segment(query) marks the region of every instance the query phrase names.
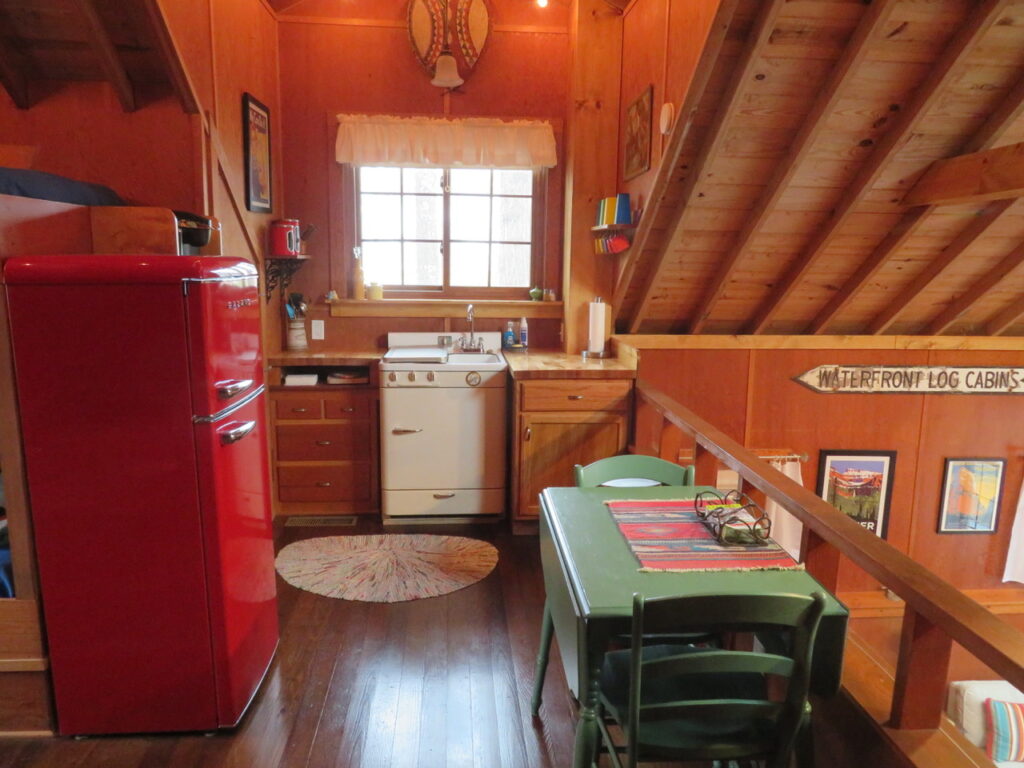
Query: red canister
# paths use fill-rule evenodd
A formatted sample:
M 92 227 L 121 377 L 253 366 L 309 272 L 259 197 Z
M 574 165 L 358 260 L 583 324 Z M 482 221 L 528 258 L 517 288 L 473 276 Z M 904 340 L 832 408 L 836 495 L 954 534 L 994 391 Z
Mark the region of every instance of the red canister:
M 283 257 L 298 256 L 300 252 L 300 228 L 298 219 L 274 220 L 270 226 L 269 238 L 270 242 L 270 255 L 276 257 Z

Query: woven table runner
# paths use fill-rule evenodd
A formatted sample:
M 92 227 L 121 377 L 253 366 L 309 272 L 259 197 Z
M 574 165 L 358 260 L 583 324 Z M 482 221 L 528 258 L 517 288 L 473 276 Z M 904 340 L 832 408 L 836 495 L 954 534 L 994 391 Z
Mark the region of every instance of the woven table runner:
M 640 564 L 640 571 L 782 570 L 803 568 L 773 540 L 768 539 L 762 544 L 720 544 L 696 513 L 693 500 L 617 500 L 605 502 L 620 530 Z

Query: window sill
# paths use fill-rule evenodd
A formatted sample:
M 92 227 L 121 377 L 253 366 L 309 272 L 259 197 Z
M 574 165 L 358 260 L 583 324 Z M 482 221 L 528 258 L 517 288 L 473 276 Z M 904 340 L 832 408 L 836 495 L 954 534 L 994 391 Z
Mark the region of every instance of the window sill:
M 489 318 L 512 319 L 523 317 L 531 319 L 562 319 L 563 304 L 559 301 L 499 300 L 411 299 L 384 299 L 380 300 L 341 300 L 330 305 L 330 316 L 335 317 L 404 317 L 465 318 L 467 304 L 473 304 L 476 318 Z

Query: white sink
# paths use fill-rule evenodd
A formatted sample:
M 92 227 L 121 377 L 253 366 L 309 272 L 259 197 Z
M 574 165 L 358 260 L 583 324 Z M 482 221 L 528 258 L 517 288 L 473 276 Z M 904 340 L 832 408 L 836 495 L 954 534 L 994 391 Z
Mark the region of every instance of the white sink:
M 444 369 L 461 371 L 466 370 L 489 371 L 504 370 L 508 364 L 500 353 L 486 352 L 488 353 L 449 353 L 446 361 L 439 367 Z

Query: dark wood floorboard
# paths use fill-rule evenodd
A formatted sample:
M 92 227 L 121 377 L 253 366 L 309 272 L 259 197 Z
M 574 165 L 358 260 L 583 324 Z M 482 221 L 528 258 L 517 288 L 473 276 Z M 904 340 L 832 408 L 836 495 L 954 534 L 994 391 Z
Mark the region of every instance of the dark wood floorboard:
M 427 533 L 458 533 L 492 541 L 500 549 L 500 565 L 484 581 L 449 596 L 389 605 L 341 601 L 304 592 L 278 581 L 282 637 L 272 668 L 249 712 L 236 730 L 209 735 L 193 734 L 33 739 L 0 739 L 0 768 L 563 768 L 571 763 L 575 714 L 556 655 L 551 658 L 541 722 L 530 717 L 529 703 L 543 600 L 543 590 L 536 537 L 513 537 L 501 527 L 480 527 L 469 530 L 426 529 Z M 279 528 L 281 544 L 314 536 L 380 532 L 377 522 L 362 520 L 356 530 Z

